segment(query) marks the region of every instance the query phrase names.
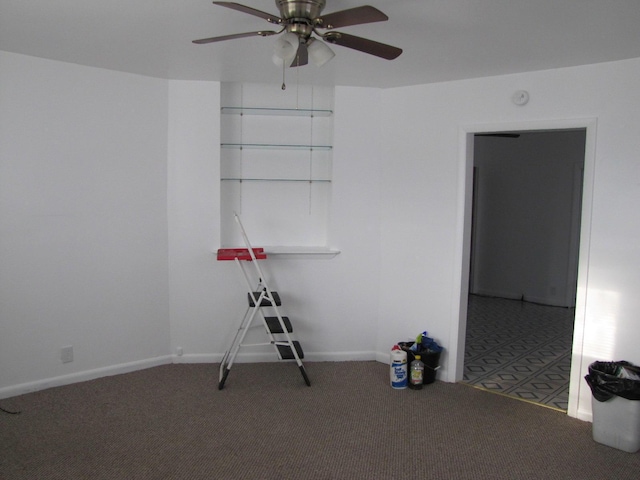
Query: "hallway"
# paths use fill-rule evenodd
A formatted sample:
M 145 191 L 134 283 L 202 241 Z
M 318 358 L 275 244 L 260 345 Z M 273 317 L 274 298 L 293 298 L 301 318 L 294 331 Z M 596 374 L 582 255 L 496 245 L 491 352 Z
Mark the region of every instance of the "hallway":
M 563 411 L 567 411 L 572 342 L 575 308 L 546 306 L 515 300 L 471 295 L 469 299 L 463 382 L 487 390 Z

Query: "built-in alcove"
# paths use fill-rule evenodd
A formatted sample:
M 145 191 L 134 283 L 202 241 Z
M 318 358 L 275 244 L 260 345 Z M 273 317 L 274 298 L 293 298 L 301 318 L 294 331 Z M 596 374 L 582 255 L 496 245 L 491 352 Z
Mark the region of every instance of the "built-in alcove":
M 312 86 L 296 86 L 284 91 L 277 85 L 224 83 L 221 87 L 221 152 L 220 157 L 221 207 L 221 243 L 223 247 L 243 245 L 239 229 L 234 219 L 234 212 L 239 214 L 252 242 L 256 245 L 271 247 L 274 253 L 295 252 L 327 252 L 332 173 L 333 108 L 333 88 Z

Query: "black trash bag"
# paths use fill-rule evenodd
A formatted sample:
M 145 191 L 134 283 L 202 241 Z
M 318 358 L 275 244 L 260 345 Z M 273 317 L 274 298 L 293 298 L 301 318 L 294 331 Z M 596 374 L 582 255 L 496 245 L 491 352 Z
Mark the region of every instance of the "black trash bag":
M 618 396 L 630 400 L 640 400 L 640 381 L 633 378 L 629 378 L 624 373 L 640 378 L 640 367 L 635 366 L 629 362 L 623 361 L 615 362 L 594 362 L 589 367 L 589 374 L 584 377 L 590 388 L 595 399 L 600 402 L 604 402 L 615 396 Z

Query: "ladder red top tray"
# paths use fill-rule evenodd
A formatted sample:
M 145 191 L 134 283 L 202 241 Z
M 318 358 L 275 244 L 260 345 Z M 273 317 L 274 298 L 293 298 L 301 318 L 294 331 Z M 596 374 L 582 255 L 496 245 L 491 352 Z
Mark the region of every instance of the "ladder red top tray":
M 241 260 L 251 261 L 252 259 L 251 255 L 248 248 L 222 248 L 217 251 L 217 261 L 234 260 L 236 259 Z M 252 248 L 254 256 L 257 260 L 266 259 L 268 255 L 265 253 L 263 248 Z

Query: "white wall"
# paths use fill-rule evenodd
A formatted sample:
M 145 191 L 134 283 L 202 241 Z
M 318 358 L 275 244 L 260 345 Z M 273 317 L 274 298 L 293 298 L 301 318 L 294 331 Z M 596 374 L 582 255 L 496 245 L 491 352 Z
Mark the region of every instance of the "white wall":
M 236 313 L 229 304 L 234 293 L 235 265 L 215 262 L 215 254 L 220 238 L 219 183 L 220 121 L 220 83 L 169 81 L 169 168 L 168 199 L 171 331 L 172 354 L 179 346 L 194 361 L 196 355 L 203 355 L 202 361 L 213 361 L 219 359 L 213 355 L 225 351 L 220 333 L 226 333 L 219 323 L 229 315 Z
M 0 52 L 0 395 L 6 396 L 33 388 L 107 374 L 114 365 L 132 369 L 162 361 L 168 350 L 169 337 L 166 197 L 167 81 Z M 61 346 L 74 346 L 74 362 L 62 364 L 60 357 Z
M 381 329 L 378 344 L 380 350 L 412 327 L 418 331 L 423 325 L 448 347 L 445 378 L 453 380 L 457 377 L 452 358 L 461 359 L 457 328 L 461 311 L 459 299 L 464 283 L 462 258 L 466 164 L 465 131 L 505 130 L 511 125 L 551 124 L 559 121 L 596 118 L 595 161 L 587 166 L 586 178 L 594 181 L 585 200 L 591 217 L 582 221 L 591 243 L 582 244 L 580 274 L 583 289 L 579 290 L 571 388 L 570 413 L 590 419 L 590 393 L 582 377 L 591 361 L 624 359 L 640 364 L 637 340 L 640 336 L 640 301 L 637 292 L 640 282 L 637 267 L 640 263 L 640 219 L 635 211 L 639 198 L 640 163 L 637 159 L 640 143 L 637 129 L 640 124 L 640 93 L 633 87 L 640 72 L 640 59 L 628 61 L 524 74 L 394 89 L 383 92 L 385 111 L 389 116 L 386 143 L 390 161 L 383 166 L 382 246 L 380 318 L 394 318 L 393 324 Z M 510 103 L 512 92 L 524 88 L 532 94 L 529 104 L 521 108 Z

